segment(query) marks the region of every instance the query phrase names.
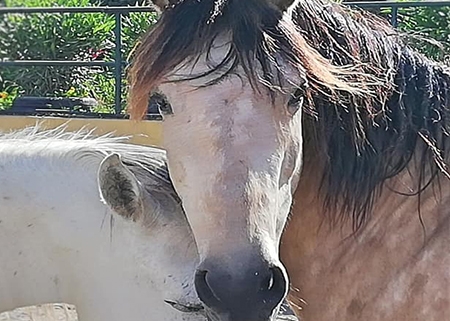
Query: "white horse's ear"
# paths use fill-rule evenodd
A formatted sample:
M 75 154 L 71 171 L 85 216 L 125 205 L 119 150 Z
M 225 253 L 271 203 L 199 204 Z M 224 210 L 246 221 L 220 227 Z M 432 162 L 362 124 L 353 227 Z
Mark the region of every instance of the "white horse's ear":
M 101 162 L 98 174 L 98 182 L 101 199 L 107 205 L 114 211 L 125 218 L 129 218 L 135 221 L 143 213 L 143 203 L 141 195 L 141 190 L 138 182 L 135 176 L 122 162 L 119 155 L 115 153 L 108 156 Z

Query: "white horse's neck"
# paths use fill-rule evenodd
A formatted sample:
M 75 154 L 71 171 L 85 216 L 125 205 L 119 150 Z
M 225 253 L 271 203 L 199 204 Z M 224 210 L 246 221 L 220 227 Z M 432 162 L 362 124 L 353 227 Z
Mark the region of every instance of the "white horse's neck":
M 126 220 L 116 215 L 101 202 L 96 177 L 101 158 L 86 151 L 77 159 L 72 152 L 67 153 L 66 142 L 59 142 L 47 150 L 43 142 L 35 142 L 31 145 L 9 144 L 0 144 L 0 198 L 3 204 L 0 210 L 0 244 L 4 245 L 0 252 L 0 312 L 18 307 L 49 302 L 64 302 L 82 306 L 92 315 L 98 316 L 98 320 L 147 320 L 150 314 L 155 321 L 172 308 L 163 304 L 163 299 L 172 299 L 170 289 L 177 289 L 189 280 L 173 279 L 182 274 L 171 270 L 171 260 L 176 253 L 158 253 L 165 250 L 161 244 L 174 242 L 176 235 L 160 233 L 154 236 L 132 221 Z M 161 311 L 147 311 L 148 301 L 161 300 Z M 188 244 L 180 240 L 179 249 L 184 253 L 189 253 Z M 186 266 L 186 271 L 192 271 L 193 267 Z M 161 257 L 161 260 L 152 260 L 151 257 Z

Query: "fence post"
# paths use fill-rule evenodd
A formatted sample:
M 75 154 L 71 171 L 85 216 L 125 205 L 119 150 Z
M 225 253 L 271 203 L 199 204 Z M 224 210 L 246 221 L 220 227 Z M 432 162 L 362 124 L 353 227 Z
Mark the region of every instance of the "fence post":
M 115 113 L 120 115 L 121 111 L 122 91 L 122 51 L 121 53 L 122 47 L 122 22 L 121 18 L 122 16 L 122 12 L 114 12 L 115 20 L 115 25 L 114 29 L 115 41 L 114 67 L 115 81 Z
M 399 27 L 398 26 L 398 7 L 396 6 L 392 6 L 391 11 L 391 25 L 395 28 Z

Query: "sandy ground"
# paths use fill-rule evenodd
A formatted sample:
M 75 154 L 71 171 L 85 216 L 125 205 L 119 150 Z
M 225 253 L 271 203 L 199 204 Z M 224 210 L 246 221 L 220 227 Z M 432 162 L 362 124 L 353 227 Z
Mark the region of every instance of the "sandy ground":
M 73 305 L 59 304 L 49 304 L 43 305 L 21 308 L 8 312 L 0 313 L 0 321 L 76 321 L 78 320 L 75 308 Z
M 0 321 L 78 321 L 75 307 L 71 305 L 61 304 L 47 304 L 49 305 L 44 305 L 22 308 L 17 309 L 9 312 L 0 313 Z M 295 318 L 289 308 L 282 306 L 283 315 L 279 317 L 277 321 L 297 321 L 296 316 Z

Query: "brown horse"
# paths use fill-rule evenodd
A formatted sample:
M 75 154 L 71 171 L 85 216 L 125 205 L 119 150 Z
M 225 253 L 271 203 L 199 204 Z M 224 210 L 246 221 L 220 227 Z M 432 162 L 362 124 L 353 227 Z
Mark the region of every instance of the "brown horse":
M 250 0 L 186 0 L 160 2 L 163 13 L 158 23 L 144 38 L 137 51 L 131 71 L 130 113 L 137 120 L 145 113 L 149 94 L 158 86 L 172 106 L 173 113 L 165 118 L 163 143 L 168 152 L 168 165 L 175 187 L 181 198 L 198 247 L 200 261 L 195 277 L 195 288 L 211 320 L 225 321 L 261 321 L 271 319 L 287 292 L 289 275 L 291 286 L 289 298 L 298 315 L 308 321 L 395 320 L 448 320 L 450 315 L 450 185 L 448 172 L 450 119 L 450 70 L 411 50 L 392 28 L 375 15 L 316 0 L 296 1 L 284 11 L 286 1 Z

